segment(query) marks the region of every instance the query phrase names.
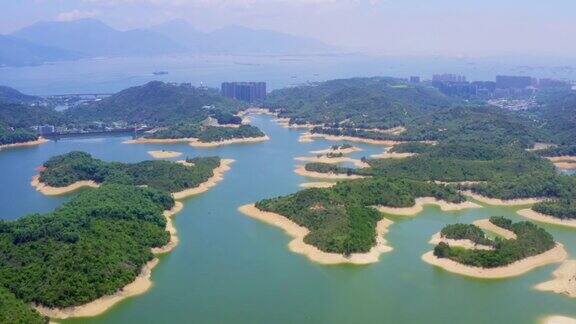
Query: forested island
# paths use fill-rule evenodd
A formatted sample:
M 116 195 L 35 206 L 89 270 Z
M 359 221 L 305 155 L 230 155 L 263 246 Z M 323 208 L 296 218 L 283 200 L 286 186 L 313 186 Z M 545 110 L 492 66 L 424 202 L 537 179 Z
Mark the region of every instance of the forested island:
M 504 231 L 510 232 L 515 238 L 509 239 L 504 239 L 498 236 L 493 239 L 487 238 L 480 227 L 475 225 L 461 224 L 447 225 L 440 233 L 441 238 L 453 240 L 468 240 L 479 245 L 492 247 L 488 249 L 453 246 L 449 243 L 441 242 L 436 245 L 432 254 L 428 253 L 422 257 L 425 261 L 457 273 L 473 276 L 492 278 L 512 276 L 525 272 L 533 268 L 550 263 L 563 261 L 566 257 L 566 252 L 560 244 L 556 243 L 551 235 L 543 229 L 530 222 L 525 221 L 514 223 L 509 219 L 502 217 L 491 217 L 489 221 L 491 226 L 495 226 Z M 447 263 L 442 261 L 444 258 L 455 262 Z
M 383 219 L 382 214 L 372 207 L 377 206 L 404 207 L 414 206 L 417 197 L 432 197 L 436 199 L 452 203 L 461 203 L 466 199 L 453 188 L 446 186 L 427 182 L 380 177 L 372 179 L 364 179 L 341 182 L 330 188 L 310 188 L 287 196 L 262 200 L 254 205 L 260 211 L 275 213 L 311 231 L 303 239 L 305 243 L 313 246 L 326 253 L 333 253 L 347 256 L 357 253 L 367 253 L 375 245 L 377 238 L 376 228 L 378 222 Z
M 229 127 L 203 126 L 199 124 L 177 124 L 143 136 L 144 139 L 195 139 L 202 143 L 220 142 L 228 140 L 237 139 L 264 138 L 265 134 L 255 126 L 247 125 L 240 125 L 237 127 Z
M 98 184 L 110 183 L 140 186 L 145 186 L 174 193 L 196 187 L 205 182 L 214 175 L 214 170 L 220 166 L 220 157 L 198 157 L 186 159 L 186 163 L 179 163 L 168 161 L 146 161 L 135 163 L 106 162 L 95 158 L 84 152 L 76 151 L 51 158 L 43 164 L 44 169 L 40 171 L 39 178 L 40 183 L 52 187 L 66 187 L 81 181 L 92 181 Z

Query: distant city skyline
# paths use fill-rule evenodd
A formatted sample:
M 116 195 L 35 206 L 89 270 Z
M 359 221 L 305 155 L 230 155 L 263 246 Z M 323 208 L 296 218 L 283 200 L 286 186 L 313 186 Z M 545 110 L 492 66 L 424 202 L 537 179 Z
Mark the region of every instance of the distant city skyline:
M 374 54 L 399 55 L 435 55 L 456 57 L 465 56 L 491 56 L 516 55 L 575 57 L 576 45 L 572 35 L 576 34 L 576 22 L 574 18 L 576 2 L 568 0 L 558 0 L 554 2 L 510 0 L 506 1 L 408 0 L 171 0 L 0 0 L 3 9 L 0 13 L 0 33 L 7 34 L 36 22 L 56 20 L 64 21 L 82 18 L 96 18 L 116 28 L 123 29 L 144 28 L 175 19 L 185 19 L 201 30 L 211 30 L 230 25 L 241 25 L 253 28 L 274 30 L 295 35 L 316 38 L 326 43 L 343 47 L 350 50 Z

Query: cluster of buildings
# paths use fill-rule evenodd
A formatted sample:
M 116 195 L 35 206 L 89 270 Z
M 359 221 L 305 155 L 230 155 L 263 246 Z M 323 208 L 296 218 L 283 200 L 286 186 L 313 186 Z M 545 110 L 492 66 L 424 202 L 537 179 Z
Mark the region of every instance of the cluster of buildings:
M 539 89 L 563 87 L 569 88 L 573 85 L 568 81 L 546 78 L 537 79 L 529 76 L 518 76 L 500 75 L 496 76 L 495 81 L 475 81 L 471 82 L 467 81 L 465 76 L 454 74 L 436 74 L 432 76 L 431 85 L 437 88 L 446 95 L 457 96 L 468 98 L 473 97 L 477 97 L 485 99 L 500 98 L 520 98 L 532 96 Z M 416 76 L 409 77 L 410 83 L 416 83 L 420 82 L 420 78 Z
M 248 102 L 252 102 L 261 101 L 266 99 L 266 82 L 225 82 L 221 84 L 221 92 L 224 97 L 245 101 Z

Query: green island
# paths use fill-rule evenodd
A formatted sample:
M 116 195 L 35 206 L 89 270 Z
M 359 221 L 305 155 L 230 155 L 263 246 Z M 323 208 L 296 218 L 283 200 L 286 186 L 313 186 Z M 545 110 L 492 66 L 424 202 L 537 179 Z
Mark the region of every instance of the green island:
M 261 200 L 254 205 L 260 210 L 275 213 L 283 216 L 297 224 L 306 228 L 311 231 L 304 239 L 305 243 L 312 245 L 325 252 L 349 255 L 353 253 L 361 253 L 369 251 L 376 241 L 376 224 L 384 216 L 370 206 L 409 207 L 415 205 L 415 199 L 419 197 L 431 197 L 453 203 L 460 203 L 466 199 L 453 188 L 426 182 L 379 177 L 372 179 L 363 179 L 341 182 L 330 188 L 311 188 L 287 196 Z
M 161 130 L 145 135 L 144 138 L 157 139 L 168 139 L 191 138 L 195 138 L 202 142 L 218 142 L 226 140 L 235 139 L 253 138 L 266 136 L 265 134 L 255 126 L 247 125 L 241 125 L 238 127 L 227 127 L 205 126 L 198 124 L 177 124 Z
M 493 246 L 493 250 L 470 249 L 459 247 L 451 247 L 448 243 L 440 242 L 434 249 L 434 255 L 439 258 L 447 258 L 462 264 L 475 267 L 486 268 L 493 268 L 505 266 L 520 260 L 543 253 L 554 248 L 556 244 L 552 236 L 543 229 L 530 222 L 525 221 L 513 223 L 512 221 L 503 217 L 491 217 L 489 222 L 494 225 L 510 231 L 516 235 L 517 239 L 502 239 L 498 237 L 492 240 L 486 238 L 483 234 L 481 229 L 475 225 L 465 225 L 461 224 L 446 226 L 441 232 L 444 237 L 456 239 L 469 239 L 476 243 Z
M 162 212 L 174 207 L 174 201 L 167 191 L 116 184 L 106 184 L 99 188 L 85 191 L 52 212 L 44 215 L 32 214 L 13 221 L 0 221 L 0 286 L 7 290 L 4 294 L 13 294 L 18 300 L 8 301 L 20 306 L 19 301 L 57 308 L 81 305 L 105 295 L 112 294 L 135 279 L 144 265 L 153 258 L 151 248 L 163 246 L 169 242 L 169 233 L 165 230 L 166 222 Z M 1 315 L 24 321 L 28 317 L 38 317 L 18 306 Z
M 198 157 L 185 159 L 188 165 L 169 161 L 146 161 L 135 163 L 106 162 L 95 158 L 86 152 L 75 151 L 62 155 L 53 157 L 44 163 L 44 169 L 40 173 L 39 178 L 40 182 L 52 187 L 65 187 L 80 181 L 93 181 L 99 184 L 104 183 L 110 183 L 127 185 L 144 186 L 170 192 L 177 192 L 196 187 L 210 178 L 214 175 L 214 169 L 220 166 L 220 157 Z

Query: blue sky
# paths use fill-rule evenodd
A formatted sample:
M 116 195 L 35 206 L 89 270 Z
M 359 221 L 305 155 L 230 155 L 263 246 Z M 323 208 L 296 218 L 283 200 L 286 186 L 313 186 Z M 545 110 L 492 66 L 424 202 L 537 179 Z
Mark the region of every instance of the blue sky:
M 140 28 L 179 18 L 187 19 L 200 29 L 208 30 L 232 24 L 238 24 L 256 28 L 269 29 L 318 38 L 326 42 L 372 53 L 401 55 L 487 56 L 510 55 L 522 55 L 575 57 L 576 53 L 576 1 L 571 0 L 353 0 L 0 0 L 0 33 L 7 33 L 40 20 L 67 20 L 85 17 L 94 17 L 120 29 Z

